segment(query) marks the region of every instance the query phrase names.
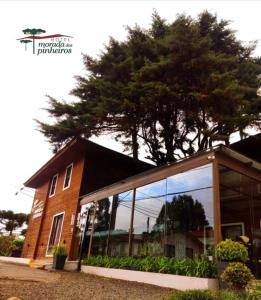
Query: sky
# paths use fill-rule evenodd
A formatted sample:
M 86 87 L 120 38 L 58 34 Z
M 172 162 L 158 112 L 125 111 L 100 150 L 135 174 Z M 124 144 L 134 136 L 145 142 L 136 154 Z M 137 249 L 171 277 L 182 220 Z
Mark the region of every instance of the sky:
M 0 50 L 0 78 L 1 86 L 0 90 L 1 110 L 0 126 L 1 130 L 1 142 L 0 153 L 1 161 L 0 184 L 1 193 L 0 198 L 0 209 L 10 209 L 16 212 L 30 212 L 33 198 L 33 191 L 25 189 L 16 194 L 20 189 L 25 181 L 47 161 L 52 157 L 51 148 L 43 135 L 38 131 L 35 120 L 48 121 L 48 114 L 42 109 L 47 107 L 47 95 L 68 101 L 74 100 L 68 94 L 75 85 L 74 75 L 85 75 L 81 53 L 97 56 L 108 42 L 110 36 L 123 41 L 126 37 L 125 25 L 132 26 L 138 24 L 144 28 L 148 28 L 151 23 L 151 14 L 155 8 L 161 16 L 171 23 L 177 14 L 185 13 L 194 17 L 201 12 L 206 9 L 213 13 L 217 13 L 218 17 L 232 21 L 230 27 L 237 31 L 236 35 L 241 40 L 246 42 L 260 39 L 261 17 L 261 1 L 160 1 L 123 1 L 19 1 L 0 1 L 0 20 L 2 39 Z M 73 36 L 72 42 L 73 46 L 71 54 L 58 54 L 32 55 L 32 45 L 28 45 L 28 51 L 17 39 L 24 36 L 22 30 L 26 28 L 41 28 L 46 30 L 46 34 L 61 34 Z M 95 141 L 105 146 L 118 150 L 122 148 L 109 137 L 102 137 Z M 261 42 L 254 53 L 261 56 Z

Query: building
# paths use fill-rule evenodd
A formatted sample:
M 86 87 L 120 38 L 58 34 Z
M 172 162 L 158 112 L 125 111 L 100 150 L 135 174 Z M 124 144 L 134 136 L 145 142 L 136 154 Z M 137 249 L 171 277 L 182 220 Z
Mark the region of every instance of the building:
M 261 150 L 261 134 L 240 143 L 236 143 L 229 148 L 221 145 L 175 163 L 155 168 L 87 194 L 81 199 L 82 213 L 87 223 L 82 244 L 83 250 L 86 255 L 133 255 L 137 256 L 152 255 L 163 255 L 173 257 L 178 259 L 186 257 L 194 258 L 204 253 L 211 253 L 215 244 L 226 238 L 237 240 L 243 235 L 250 237 L 251 247 L 251 259 L 250 263 L 256 275 L 260 276 L 261 244 L 261 164 L 251 158 L 252 154 L 260 162 Z M 231 149 L 235 147 L 247 151 L 249 156 L 244 155 Z
M 88 151 L 89 142 L 75 141 L 61 151 L 24 184 L 37 189 L 32 214 L 22 256 L 40 258 L 50 255 L 50 250 L 59 240 L 65 242 L 70 252 L 69 258 L 76 258 L 81 237 L 81 248 L 84 255 L 133 255 L 137 256 L 152 255 L 162 255 L 179 258 L 189 257 L 193 258 L 201 254 L 211 252 L 215 244 L 225 238 L 237 239 L 242 235 L 249 236 L 251 243 L 251 264 L 258 274 L 261 255 L 261 172 L 260 155 L 261 143 L 260 134 L 233 145 L 229 148 L 221 145 L 177 162 L 155 168 L 143 163 L 134 164 L 133 159 L 91 143 Z M 113 159 L 99 160 L 105 157 L 105 152 L 112 155 Z M 100 148 L 101 155 L 96 157 L 96 147 Z M 73 165 L 73 175 L 69 176 L 71 169 Z M 39 206 L 40 198 L 44 204 Z M 66 190 L 68 181 L 70 189 Z M 124 158 L 129 165 L 124 164 Z M 57 179 L 55 173 L 60 173 Z M 95 153 L 92 160 L 91 153 Z
M 52 158 L 30 178 L 25 182 L 25 186 L 36 189 L 33 205 L 23 249 L 22 256 L 28 258 L 41 259 L 51 257 L 51 253 L 52 247 L 60 241 L 66 244 L 69 255 L 69 259 L 74 259 L 78 256 L 79 240 L 79 236 L 77 233 L 77 225 L 80 207 L 78 202 L 82 195 L 96 190 L 107 185 L 152 168 L 149 164 L 140 161 L 136 162 L 131 158 L 127 156 L 98 145 L 92 142 L 81 139 L 74 139 L 61 150 Z

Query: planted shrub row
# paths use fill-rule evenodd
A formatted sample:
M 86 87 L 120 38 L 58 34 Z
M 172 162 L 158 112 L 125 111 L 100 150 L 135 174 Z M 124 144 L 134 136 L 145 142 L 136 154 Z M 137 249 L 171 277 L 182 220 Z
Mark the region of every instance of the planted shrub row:
M 91 256 L 91 257 L 83 259 L 83 265 L 111 268 L 132 270 L 150 272 L 164 273 L 171 274 L 189 276 L 205 278 L 217 278 L 217 271 L 215 263 L 204 258 L 190 259 L 187 258 L 179 260 L 174 258 L 158 257 L 147 257 L 143 258 L 129 257 L 119 257 L 97 256 Z
M 203 290 L 191 290 L 193 291 L 179 292 L 175 291 L 169 299 L 170 300 L 248 300 L 247 294 L 243 293 L 236 292 L 230 291 L 216 291 L 218 292 Z

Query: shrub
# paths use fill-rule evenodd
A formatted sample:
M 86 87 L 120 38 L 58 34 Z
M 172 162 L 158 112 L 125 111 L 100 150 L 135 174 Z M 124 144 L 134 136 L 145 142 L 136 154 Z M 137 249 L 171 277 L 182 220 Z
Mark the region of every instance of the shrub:
M 222 274 L 221 277 L 222 280 L 227 283 L 230 288 L 235 289 L 244 289 L 250 281 L 254 278 L 250 270 L 245 264 L 241 263 L 237 262 L 239 263 L 230 263 Z
M 219 300 L 247 300 L 247 295 L 245 293 L 241 293 L 233 291 L 220 291 L 219 293 L 218 291 L 217 298 Z
M 24 240 L 16 238 L 15 239 L 11 241 L 11 247 L 13 250 L 17 250 L 22 251 Z
M 11 243 L 14 239 L 14 237 L 12 236 L 0 236 L 0 256 L 9 256 L 11 253 Z
M 144 258 L 130 257 L 119 257 L 97 256 L 92 256 L 83 260 L 83 264 L 86 265 L 113 268 L 125 269 L 152 272 L 164 273 L 180 275 L 199 277 L 208 278 L 215 278 L 217 274 L 215 263 L 204 258 L 199 258 L 194 260 L 186 258 L 187 259 L 178 260 L 174 258 L 160 257 L 148 257 Z
M 246 294 L 242 293 L 238 293 L 230 291 L 219 291 L 213 292 L 215 291 L 199 290 L 190 290 L 192 291 L 179 292 L 181 291 L 176 291 L 170 296 L 169 300 L 245 300 L 247 299 Z
M 242 244 L 238 242 L 233 241 L 229 239 L 224 240 L 226 241 L 220 241 L 222 242 L 218 243 L 215 249 L 215 254 L 218 260 L 221 261 L 233 262 L 240 261 L 244 262 L 248 260 L 248 251 L 246 247 Z
M 60 243 L 55 246 L 53 248 L 52 252 L 54 256 L 67 256 L 67 252 L 65 244 L 61 243 Z
M 216 300 L 218 299 L 216 295 L 213 292 L 205 290 L 190 290 L 192 291 L 180 292 L 175 292 L 170 298 L 170 300 Z
M 261 298 L 261 284 L 256 284 L 249 290 L 249 294 L 247 300 L 260 300 Z

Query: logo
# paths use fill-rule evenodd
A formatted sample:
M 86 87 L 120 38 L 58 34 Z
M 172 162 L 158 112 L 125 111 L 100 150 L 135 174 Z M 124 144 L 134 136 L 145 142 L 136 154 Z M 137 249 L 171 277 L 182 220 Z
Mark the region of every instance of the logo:
M 45 35 L 41 35 L 46 33 L 46 31 L 42 29 L 38 29 L 34 28 L 30 29 L 28 28 L 21 31 L 27 36 L 17 39 L 22 45 L 24 43 L 25 51 L 27 51 L 28 46 L 32 44 L 33 54 L 39 55 L 46 54 L 68 54 L 72 53 L 72 44 L 71 39 L 74 37 L 70 36 L 61 34 Z

